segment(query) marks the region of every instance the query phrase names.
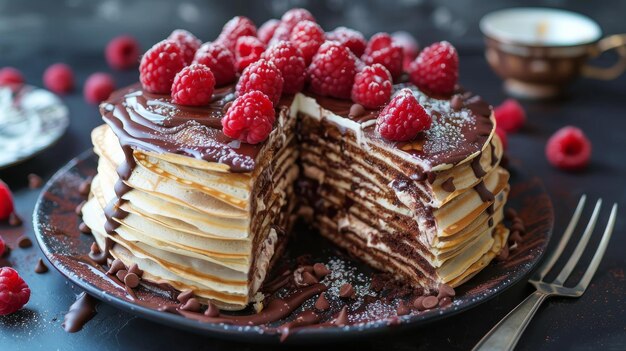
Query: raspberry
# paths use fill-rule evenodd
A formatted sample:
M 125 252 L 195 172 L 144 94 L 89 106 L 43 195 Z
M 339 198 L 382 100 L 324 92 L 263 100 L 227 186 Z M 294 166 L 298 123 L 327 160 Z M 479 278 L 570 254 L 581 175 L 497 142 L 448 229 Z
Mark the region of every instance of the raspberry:
M 122 35 L 112 39 L 107 45 L 105 49 L 105 57 L 107 62 L 111 68 L 119 70 L 128 69 L 138 64 L 140 52 L 139 44 L 133 36 L 126 35 Z
M 185 62 L 181 51 L 178 45 L 174 42 L 170 40 L 164 40 L 156 44 L 143 55 L 140 65 L 140 80 L 142 85 L 145 90 L 154 93 L 160 93 L 164 94 L 169 93 L 175 76 L 185 65 Z
M 380 64 L 375 64 L 371 66 L 367 66 L 355 76 L 355 81 L 352 90 L 352 100 L 356 103 L 358 103 L 367 108 L 373 109 L 381 107 L 389 101 L 392 93 L 392 85 L 391 76 L 387 69 Z
M 526 115 L 524 110 L 522 106 L 514 99 L 507 99 L 499 106 L 494 109 L 495 116 L 498 127 L 502 128 L 505 132 L 513 133 L 519 130 L 524 124 L 526 120 Z
M 71 91 L 74 87 L 74 75 L 72 69 L 68 65 L 61 63 L 57 63 L 48 67 L 45 71 L 43 77 L 43 81 L 45 86 L 50 90 L 56 93 L 61 94 L 67 93 Z
M 266 95 L 259 91 L 254 90 L 237 97 L 222 119 L 223 133 L 227 136 L 251 144 L 257 144 L 267 139 L 272 129 L 275 118 L 275 112 L 271 101 Z
M 176 29 L 169 35 L 167 39 L 173 41 L 179 46 L 181 51 L 183 55 L 184 60 L 187 65 L 191 63 L 197 50 L 201 46 L 202 42 L 190 32 L 182 29 Z
M 1 236 L 0 238 L 0 257 L 2 257 L 4 255 L 6 247 L 5 243 L 2 238 Z
M 196 106 L 207 105 L 211 101 L 215 83 L 215 79 L 212 72 L 207 66 L 200 64 L 193 64 L 184 68 L 175 76 L 171 94 L 173 103 L 184 105 Z
M 8 185 L 0 180 L 0 221 L 7 220 L 11 214 L 14 210 L 14 204 L 12 195 Z
M 0 315 L 7 315 L 15 312 L 22 308 L 28 301 L 30 297 L 30 290 L 28 286 L 13 268 L 9 267 L 0 268 Z
M 419 46 L 415 38 L 409 33 L 405 31 L 398 31 L 391 34 L 395 43 L 403 48 L 403 69 L 408 71 L 411 63 L 417 56 L 419 52 Z
M 548 160 L 555 167 L 565 170 L 574 171 L 583 169 L 589 164 L 592 149 L 590 141 L 580 129 L 572 126 L 567 126 L 562 128 L 550 137 L 547 143 L 545 152 Z
M 237 69 L 240 73 L 248 66 L 252 63 L 258 60 L 265 49 L 265 45 L 257 38 L 253 36 L 242 36 L 237 39 L 236 50 L 236 59 Z
M 306 20 L 315 22 L 315 19 L 309 11 L 305 9 L 299 8 L 294 8 L 284 13 L 281 19 L 280 23 L 274 32 L 274 34 L 270 42 L 271 46 L 279 41 L 285 40 L 289 40 L 290 35 L 294 27 L 299 23 Z
M 317 23 L 307 20 L 299 23 L 294 27 L 290 35 L 289 40 L 301 51 L 307 65 L 309 65 L 312 58 L 325 40 L 325 34 L 322 28 Z
M 234 81 L 236 77 L 235 58 L 233 54 L 224 46 L 218 43 L 205 43 L 200 47 L 196 53 L 193 63 L 203 64 L 211 70 L 214 76 L 216 82 L 216 86 L 222 86 L 230 83 Z
M 455 48 L 449 42 L 443 41 L 431 45 L 423 50 L 418 56 L 416 60 L 411 63 L 409 71 L 411 81 L 421 89 L 436 94 L 451 94 L 454 90 L 458 77 L 458 56 Z
M 109 74 L 105 73 L 98 72 L 93 74 L 88 77 L 84 85 L 83 92 L 84 97 L 87 102 L 95 104 L 99 103 L 103 101 L 108 98 L 115 88 L 115 84 L 113 78 Z
M 280 99 L 283 90 L 284 80 L 280 71 L 272 62 L 262 59 L 253 63 L 244 70 L 237 84 L 236 89 L 237 95 L 241 96 L 253 90 L 258 90 L 267 96 L 274 105 L 277 105 Z
M 310 79 L 310 87 L 313 92 L 322 95 L 346 99 L 350 98 L 353 83 L 356 72 L 356 59 L 349 49 L 336 42 L 328 41 L 321 46 L 316 54 L 313 58 L 311 64 L 308 68 Z
M 410 89 L 402 89 L 380 113 L 377 119 L 376 128 L 383 138 L 392 141 L 408 141 L 414 139 L 421 131 L 429 129 L 431 124 L 431 118 L 417 100 Z
M 495 131 L 501 142 L 504 149 L 506 150 L 508 147 L 507 133 L 502 128 L 498 127 L 496 127 L 496 131 Z
M 391 74 L 393 79 L 397 80 L 402 73 L 403 53 L 402 47 L 396 44 L 388 33 L 376 33 L 370 40 L 361 59 L 363 60 L 366 65 L 371 65 L 375 63 L 381 64 L 387 68 Z
M 256 27 L 252 21 L 248 18 L 243 16 L 236 16 L 227 22 L 223 27 L 222 31 L 218 37 L 215 42 L 219 43 L 223 45 L 229 50 L 233 53 L 235 53 L 237 39 L 242 36 L 256 36 L 257 32 Z
M 289 94 L 293 94 L 303 89 L 306 78 L 306 67 L 304 59 L 299 49 L 298 49 L 291 43 L 287 41 L 281 41 L 266 50 L 261 57 L 273 63 L 280 71 L 284 81 L 283 92 Z
M 336 41 L 347 47 L 349 49 L 358 57 L 362 56 L 366 48 L 367 42 L 363 35 L 359 32 L 355 30 L 342 26 L 337 28 L 330 32 L 326 33 L 326 39 Z
M 267 21 L 257 30 L 257 35 L 260 41 L 267 45 L 269 43 L 273 36 L 276 30 L 280 23 L 280 21 L 276 19 L 271 19 Z
M 20 71 L 15 68 L 11 67 L 5 67 L 0 70 L 0 85 L 20 84 L 24 84 L 24 79 Z

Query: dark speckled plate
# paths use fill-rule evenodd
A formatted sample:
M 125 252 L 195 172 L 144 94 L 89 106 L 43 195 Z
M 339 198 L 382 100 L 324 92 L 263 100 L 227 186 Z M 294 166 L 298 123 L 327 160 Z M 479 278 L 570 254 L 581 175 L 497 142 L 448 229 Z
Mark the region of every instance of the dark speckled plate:
M 104 279 L 102 273 L 76 258 L 88 252 L 93 240 L 93 236 L 82 234 L 78 231 L 79 218 L 75 213 L 76 206 L 84 199 L 78 190 L 80 183 L 96 173 L 97 158 L 90 150 L 72 161 L 56 173 L 43 190 L 37 203 L 33 217 L 35 232 L 39 245 L 51 264 L 70 280 L 94 296 L 121 309 L 166 325 L 218 337 L 259 342 L 276 342 L 280 340 L 275 333 L 261 327 L 247 327 L 199 322 L 178 315 L 160 311 L 134 303 L 125 291 L 109 279 Z M 527 276 L 540 259 L 545 250 L 552 231 L 554 218 L 552 204 L 539 179 L 524 176 L 514 170 L 509 205 L 518 210 L 525 223 L 527 231 L 522 245 L 512 252 L 508 260 L 491 264 L 476 276 L 457 290 L 457 294 L 452 305 L 401 317 L 377 319 L 344 327 L 306 328 L 294 332 L 287 338 L 287 342 L 295 343 L 328 341 L 405 328 L 417 326 L 450 316 L 473 307 L 495 296 Z M 287 255 L 292 258 L 309 253 L 315 262 L 326 262 L 338 258 L 364 276 L 371 276 L 371 270 L 362 264 L 343 255 L 307 228 L 299 227 L 294 231 L 298 234 L 290 241 Z M 140 299 L 166 299 L 160 295 L 141 287 L 137 292 Z M 395 307 L 389 306 L 389 310 L 395 311 Z

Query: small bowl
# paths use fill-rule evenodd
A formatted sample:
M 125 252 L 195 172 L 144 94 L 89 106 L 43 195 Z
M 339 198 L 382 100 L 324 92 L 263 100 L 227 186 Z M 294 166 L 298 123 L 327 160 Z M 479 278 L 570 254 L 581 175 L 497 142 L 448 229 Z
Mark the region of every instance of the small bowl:
M 602 31 L 597 22 L 581 14 L 557 9 L 543 8 L 513 8 L 489 13 L 480 20 L 480 28 L 485 37 L 487 61 L 495 72 L 504 79 L 505 90 L 512 95 L 523 98 L 547 98 L 559 95 L 570 82 L 581 75 L 598 79 L 614 79 L 626 70 L 626 35 L 614 35 L 602 39 Z M 621 58 L 612 68 L 602 68 L 589 66 L 586 62 L 602 53 L 616 48 Z

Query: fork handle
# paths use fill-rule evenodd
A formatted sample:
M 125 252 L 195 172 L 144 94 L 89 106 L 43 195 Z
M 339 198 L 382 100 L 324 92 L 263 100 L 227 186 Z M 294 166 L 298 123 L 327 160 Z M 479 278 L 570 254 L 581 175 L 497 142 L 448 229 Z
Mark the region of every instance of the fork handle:
M 549 295 L 538 291 L 535 291 L 510 312 L 495 326 L 485 335 L 473 349 L 473 351 L 498 350 L 513 350 L 523 332 L 538 309 L 541 304 Z

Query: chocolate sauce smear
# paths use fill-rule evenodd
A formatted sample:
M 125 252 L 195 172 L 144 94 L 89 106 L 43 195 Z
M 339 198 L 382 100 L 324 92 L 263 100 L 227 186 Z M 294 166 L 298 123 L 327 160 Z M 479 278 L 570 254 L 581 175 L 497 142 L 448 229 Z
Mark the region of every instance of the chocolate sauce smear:
M 96 310 L 97 300 L 84 292 L 82 292 L 77 298 L 76 302 L 71 305 L 69 311 L 64 317 L 64 321 L 62 325 L 65 331 L 72 333 L 76 332 L 82 329 L 85 324 L 94 317 L 97 312 Z

